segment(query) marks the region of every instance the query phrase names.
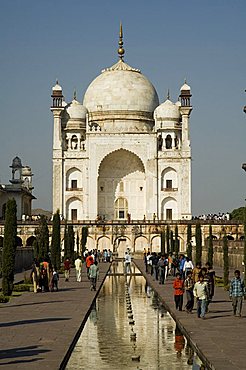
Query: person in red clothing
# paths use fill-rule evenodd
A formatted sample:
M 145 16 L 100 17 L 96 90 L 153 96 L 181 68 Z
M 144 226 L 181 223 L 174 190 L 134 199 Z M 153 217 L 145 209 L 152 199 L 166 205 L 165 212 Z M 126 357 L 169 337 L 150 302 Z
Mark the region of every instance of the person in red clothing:
M 181 274 L 180 273 L 176 273 L 176 278 L 173 283 L 174 293 L 174 297 L 175 305 L 177 310 L 182 311 L 183 302 L 184 286 L 184 282 L 181 278 Z
M 86 264 L 87 272 L 88 279 L 90 279 L 89 275 L 89 271 L 90 267 L 94 262 L 94 259 L 92 255 L 91 256 L 91 252 L 90 251 L 87 257 L 86 258 L 86 262 L 85 260 Z
M 64 269 L 65 281 L 68 281 L 70 276 L 71 263 L 70 262 L 69 258 L 65 258 L 67 259 L 64 262 Z

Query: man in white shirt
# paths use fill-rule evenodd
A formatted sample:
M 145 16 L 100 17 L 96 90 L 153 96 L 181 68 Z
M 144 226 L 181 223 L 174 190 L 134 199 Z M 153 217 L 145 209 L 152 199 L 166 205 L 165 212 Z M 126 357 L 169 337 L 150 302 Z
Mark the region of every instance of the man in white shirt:
M 81 282 L 82 274 L 82 263 L 81 258 L 79 255 L 78 257 L 75 261 L 76 278 L 76 280 L 79 282 Z
M 129 273 L 130 275 L 131 271 L 131 257 L 129 253 L 130 252 L 125 252 L 124 270 L 125 275 L 126 274 Z
M 205 314 L 207 307 L 207 305 L 209 294 L 207 283 L 207 282 L 204 281 L 204 277 L 201 273 L 199 276 L 199 281 L 195 283 L 194 290 L 193 289 L 194 296 L 197 300 L 197 315 L 199 319 L 200 317 L 203 319 L 205 318 Z

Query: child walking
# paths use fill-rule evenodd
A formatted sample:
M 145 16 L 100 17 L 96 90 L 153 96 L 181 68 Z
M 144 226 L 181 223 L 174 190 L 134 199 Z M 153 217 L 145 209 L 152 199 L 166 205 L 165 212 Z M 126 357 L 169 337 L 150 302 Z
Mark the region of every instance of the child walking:
M 183 302 L 184 286 L 184 282 L 181 278 L 181 274 L 179 273 L 180 272 L 176 273 L 176 278 L 173 283 L 174 293 L 174 298 L 176 309 L 177 310 L 182 311 Z

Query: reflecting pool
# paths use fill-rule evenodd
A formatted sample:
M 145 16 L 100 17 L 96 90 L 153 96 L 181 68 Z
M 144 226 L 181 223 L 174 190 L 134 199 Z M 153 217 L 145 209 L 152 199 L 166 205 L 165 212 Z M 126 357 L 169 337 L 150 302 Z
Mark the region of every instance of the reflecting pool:
M 111 274 L 106 279 L 74 350 L 67 365 L 66 370 L 86 369 L 113 370 L 143 369 L 150 370 L 166 370 L 191 369 L 196 370 L 200 369 L 201 362 L 188 345 L 186 340 L 182 334 L 176 327 L 175 323 L 167 311 L 166 312 L 157 295 L 146 283 L 144 277 L 137 275 L 118 275 L 123 271 L 122 263 L 112 265 Z M 140 273 L 137 269 L 131 272 Z

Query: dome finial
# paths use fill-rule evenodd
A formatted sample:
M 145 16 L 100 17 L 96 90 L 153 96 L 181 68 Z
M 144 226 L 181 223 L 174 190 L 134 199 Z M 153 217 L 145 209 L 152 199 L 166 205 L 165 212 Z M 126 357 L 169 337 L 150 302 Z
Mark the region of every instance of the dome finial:
M 119 58 L 123 61 L 123 59 L 125 51 L 123 47 L 123 36 L 122 23 L 120 22 L 119 40 L 118 44 L 119 46 L 118 50 L 118 54 Z
M 77 99 L 76 94 L 76 89 L 74 89 L 73 98 L 75 101 Z
M 167 95 L 167 99 L 170 100 L 170 91 L 168 87 Z

